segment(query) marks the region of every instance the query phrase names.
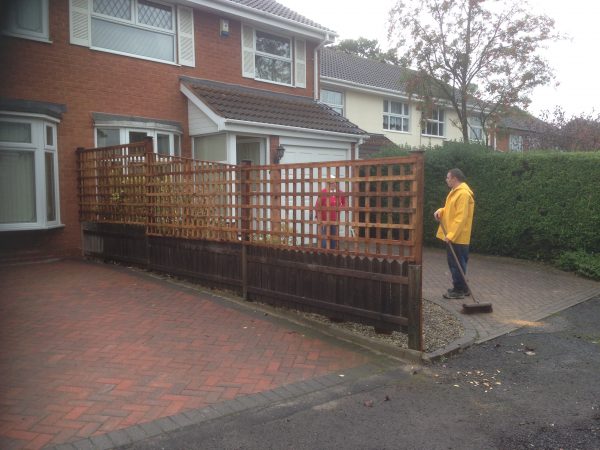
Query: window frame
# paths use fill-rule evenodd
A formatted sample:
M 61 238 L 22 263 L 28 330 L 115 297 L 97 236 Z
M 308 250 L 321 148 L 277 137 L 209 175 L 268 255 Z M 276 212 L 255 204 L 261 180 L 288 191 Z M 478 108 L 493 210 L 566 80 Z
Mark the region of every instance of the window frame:
M 484 143 L 483 127 L 482 122 L 480 118 L 475 116 L 470 116 L 467 120 L 469 131 L 469 141 L 473 142 Z
M 383 99 L 382 129 L 388 132 L 405 133 L 410 133 L 410 106 L 408 102 L 388 99 Z M 391 120 L 392 118 L 397 119 L 401 119 L 401 122 L 403 125 L 401 130 L 390 128 Z M 395 113 L 391 112 L 391 107 L 392 103 L 400 104 L 403 112 L 402 114 Z M 406 127 L 403 126 L 406 120 Z M 386 117 L 387 119 L 387 129 L 386 126 Z
M 320 92 L 320 98 L 322 103 L 330 107 L 344 117 L 344 109 L 345 99 L 344 92 L 340 91 L 336 91 L 322 88 Z M 341 102 L 338 104 L 324 101 L 323 96 L 324 92 L 335 94 L 339 94 Z
M 94 5 L 92 0 L 90 4 L 89 18 L 90 22 L 89 41 L 89 48 L 96 50 L 163 63 L 179 65 L 178 45 L 179 33 L 177 26 L 177 16 L 178 12 L 176 5 L 154 0 L 148 0 L 149 3 L 154 3 L 164 6 L 169 7 L 171 11 L 171 30 L 140 23 L 138 18 L 139 0 L 129 0 L 130 6 L 131 19 L 124 19 L 94 11 Z M 94 19 L 129 27 L 138 30 L 160 34 L 171 37 L 173 42 L 172 48 L 173 60 L 157 58 L 140 54 L 98 46 L 94 44 L 93 28 L 92 23 Z
M 294 40 L 290 37 L 255 28 L 253 29 L 254 39 L 253 45 L 254 57 L 254 61 L 255 71 L 254 76 L 256 80 L 286 86 L 294 86 L 294 55 L 295 49 L 294 44 Z M 288 83 L 277 81 L 271 79 L 259 77 L 257 66 L 257 57 L 261 57 L 286 62 L 284 63 L 289 63 L 290 71 L 290 82 Z M 290 57 L 288 58 L 273 54 L 257 50 L 257 44 L 258 38 L 257 33 L 262 33 L 286 40 L 289 42 L 289 49 Z
M 520 153 L 524 152 L 524 139 L 522 135 L 518 134 L 509 134 L 508 144 L 508 148 L 509 152 Z M 512 145 L 514 144 L 518 144 L 516 146 Z
M 440 107 L 435 107 L 432 111 L 431 116 L 426 118 L 424 124 L 424 128 L 421 129 L 421 133 L 423 136 L 443 138 L 447 135 L 445 135 L 446 130 L 445 123 L 446 114 L 444 109 Z M 438 133 L 430 133 L 429 127 L 437 126 Z M 442 116 L 442 119 L 439 118 L 441 112 Z M 441 126 L 441 134 L 439 131 Z
M 37 0 L 40 4 L 42 17 L 41 18 L 42 32 L 34 32 L 16 27 L 15 18 L 10 15 L 7 15 L 6 21 L 1 24 L 3 34 L 10 36 L 49 43 L 50 41 L 49 34 L 49 0 Z
M 124 145 L 129 143 L 129 132 L 145 133 L 149 137 L 153 137 L 153 153 L 165 156 L 181 156 L 181 141 L 182 133 L 177 132 L 160 128 L 133 126 L 111 124 L 109 125 L 98 125 L 94 126 L 94 142 L 96 147 L 99 147 L 98 140 L 98 130 L 119 130 L 119 144 L 114 145 Z M 164 135 L 168 135 L 169 141 L 169 153 L 159 153 L 158 148 L 158 134 Z M 180 138 L 176 140 L 175 135 Z
M 1 112 L 0 121 L 18 123 L 29 123 L 31 128 L 31 143 L 5 141 L 0 143 L 0 151 L 33 152 L 34 173 L 33 177 L 35 197 L 35 221 L 25 222 L 14 222 L 0 223 L 0 232 L 9 231 L 42 230 L 62 227 L 60 209 L 59 169 L 58 160 L 58 120 L 47 116 L 23 113 Z M 47 154 L 51 155 L 53 180 L 51 186 L 52 192 L 48 191 L 46 164 L 46 158 Z M 53 201 L 54 219 L 48 219 L 49 209 L 48 205 L 49 193 Z M 52 142 L 47 142 L 49 127 L 52 131 Z

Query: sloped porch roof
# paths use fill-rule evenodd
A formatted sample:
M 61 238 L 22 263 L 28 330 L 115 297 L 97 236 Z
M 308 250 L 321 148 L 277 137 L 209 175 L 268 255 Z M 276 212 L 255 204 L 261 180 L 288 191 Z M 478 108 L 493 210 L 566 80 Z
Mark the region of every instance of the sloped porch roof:
M 296 96 L 201 79 L 181 77 L 182 92 L 188 97 L 193 96 L 192 100 L 199 100 L 212 114 L 215 120 L 221 122 L 221 129 L 226 129 L 228 123 L 243 124 L 265 124 L 297 130 L 303 130 L 325 134 L 330 133 L 355 136 L 357 139 L 366 135 L 364 131 L 329 107 L 308 97 Z

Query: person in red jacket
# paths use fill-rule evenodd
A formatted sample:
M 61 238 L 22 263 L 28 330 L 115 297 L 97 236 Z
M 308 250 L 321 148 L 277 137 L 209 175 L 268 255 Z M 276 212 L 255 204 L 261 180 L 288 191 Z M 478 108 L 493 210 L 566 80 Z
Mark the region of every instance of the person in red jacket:
M 338 184 L 335 180 L 335 176 L 331 174 L 327 187 L 323 188 L 315 204 L 315 212 L 314 216 L 317 221 L 319 233 L 321 236 L 321 247 L 325 249 L 328 248 L 333 249 L 337 249 L 337 239 L 335 238 L 338 234 L 339 229 L 340 209 L 346 206 L 345 194 L 338 189 Z

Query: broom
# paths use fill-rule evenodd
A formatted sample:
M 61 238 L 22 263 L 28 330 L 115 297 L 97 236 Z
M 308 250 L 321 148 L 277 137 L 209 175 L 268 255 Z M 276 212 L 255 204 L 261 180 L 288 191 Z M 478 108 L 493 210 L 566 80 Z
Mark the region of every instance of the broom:
M 467 303 L 463 303 L 463 308 L 461 312 L 464 314 L 481 313 L 490 313 L 494 310 L 491 303 L 481 303 L 477 301 L 471 289 L 468 285 L 467 279 L 465 274 L 459 261 L 452 244 L 450 241 L 446 241 L 450 249 L 468 292 L 470 293 L 473 302 L 469 304 Z M 440 220 L 440 225 L 442 229 L 445 238 L 446 236 L 446 230 L 442 222 Z

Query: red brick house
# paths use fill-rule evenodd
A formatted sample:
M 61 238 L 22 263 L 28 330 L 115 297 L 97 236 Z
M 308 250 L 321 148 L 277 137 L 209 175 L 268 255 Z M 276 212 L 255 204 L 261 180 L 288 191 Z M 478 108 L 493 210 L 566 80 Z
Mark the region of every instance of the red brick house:
M 276 147 L 283 145 L 286 149 L 283 162 L 352 159 L 365 132 L 318 101 L 318 49 L 334 39 L 335 33 L 271 0 L 32 0 L 27 2 L 9 0 L 2 2 L 0 46 L 0 238 L 0 256 L 5 259 L 79 254 L 81 244 L 77 199 L 76 148 L 123 144 L 151 136 L 157 153 L 233 163 L 245 158 L 261 164 L 272 163 Z
M 543 134 L 549 132 L 549 125 L 543 121 L 522 110 L 515 110 L 501 118 L 493 133 L 490 133 L 492 137 L 492 146 L 495 150 L 503 152 L 524 152 L 542 149 L 541 143 Z

